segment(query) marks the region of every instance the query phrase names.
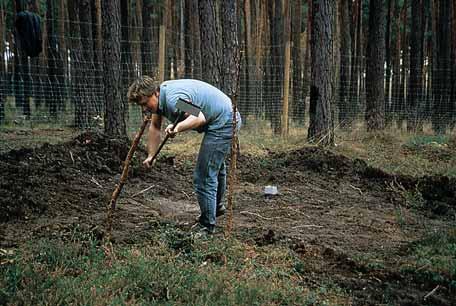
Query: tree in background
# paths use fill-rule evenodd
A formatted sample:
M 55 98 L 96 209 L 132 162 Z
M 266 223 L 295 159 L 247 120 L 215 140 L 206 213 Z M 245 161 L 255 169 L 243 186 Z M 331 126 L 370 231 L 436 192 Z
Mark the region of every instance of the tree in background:
M 121 60 L 121 17 L 119 1 L 115 0 L 104 0 L 102 4 L 103 46 L 103 65 L 104 95 L 106 108 L 106 112 L 104 121 L 105 125 L 105 133 L 109 135 L 121 138 L 127 137 L 126 123 L 127 115 L 127 105 L 121 94 L 122 85 Z
M 216 9 L 216 1 L 208 0 L 199 0 L 199 15 L 201 39 L 201 51 L 202 73 L 201 75 L 203 80 L 219 88 L 221 84 L 220 73 L 220 66 L 219 62 L 220 56 L 220 52 L 217 41 L 217 22 L 218 24 Z
M 47 99 L 46 100 L 47 108 L 51 117 L 55 120 L 57 117 L 58 104 L 62 101 L 61 100 L 56 90 L 59 86 L 55 86 L 58 84 L 57 75 L 57 61 L 59 57 L 57 46 L 57 36 L 55 27 L 54 8 L 55 10 L 54 4 L 52 0 L 46 0 L 46 21 L 47 39 L 46 43 L 48 63 L 47 76 L 47 82 L 46 82 L 49 86 L 45 86 L 46 95 Z
M 268 0 L 268 8 L 269 30 L 270 39 L 269 44 L 269 68 L 266 77 L 268 81 L 267 83 L 266 108 L 266 115 L 270 122 L 274 134 L 279 134 L 281 131 L 281 127 L 282 95 L 284 71 L 283 54 L 284 56 L 283 43 L 284 43 L 283 30 L 284 25 L 282 7 L 282 0 Z
M 83 84 L 84 74 L 83 65 L 81 35 L 79 17 L 79 1 L 73 0 L 68 0 L 68 12 L 70 20 L 70 49 L 71 71 L 71 101 L 75 108 L 75 126 L 80 129 L 85 129 L 89 128 L 89 110 L 85 99 L 82 99 L 83 91 L 81 84 Z
M 350 18 L 351 6 L 351 1 L 347 0 L 342 0 L 340 3 L 340 13 L 339 17 L 340 21 L 340 57 L 341 61 L 340 66 L 340 72 L 339 97 L 338 101 L 339 111 L 338 116 L 340 128 L 346 128 L 351 126 L 352 121 L 349 115 L 350 109 L 349 95 L 350 89 L 350 83 L 351 55 L 352 48 L 351 43 L 351 29 L 352 23 Z
M 367 130 L 372 131 L 380 130 L 384 129 L 385 125 L 384 94 L 384 73 L 385 51 L 385 9 L 382 0 L 370 0 L 369 13 L 369 27 L 366 62 L 367 62 L 366 71 L 366 112 L 365 116 L 366 120 Z
M 240 62 L 240 55 L 237 24 L 238 20 L 238 12 L 236 0 L 224 0 L 221 9 L 224 13 L 221 16 L 223 44 L 222 70 L 222 74 L 221 77 L 222 81 L 220 89 L 229 96 L 232 100 L 236 100 L 238 94 L 239 86 Z
M 391 96 L 390 92 L 392 71 L 392 51 L 391 53 L 392 45 L 392 22 L 394 11 L 395 6 L 393 2 L 397 0 L 386 0 L 386 4 L 387 12 L 386 17 L 385 40 L 385 103 L 384 107 L 385 111 L 385 125 L 389 124 L 388 123 L 388 117 L 390 117 L 390 112 Z
M 299 120 L 299 118 L 304 117 L 305 111 L 305 100 L 303 96 L 304 90 L 303 78 L 302 51 L 301 45 L 302 25 L 302 0 L 292 0 L 292 23 L 291 28 L 292 38 L 292 50 L 293 74 L 292 78 L 293 82 L 293 94 L 292 92 L 293 100 L 292 108 L 293 110 L 293 118 Z
M 358 116 L 360 105 L 360 100 L 362 72 L 362 57 L 364 48 L 363 29 L 362 6 L 361 0 L 355 0 L 352 4 L 352 26 L 351 30 L 352 52 L 351 69 L 350 86 L 349 99 L 350 103 L 348 107 L 350 110 L 347 114 L 347 121 L 352 122 Z
M 184 28 L 185 42 L 185 71 L 184 76 L 190 78 L 195 78 L 201 74 L 201 65 L 200 30 L 200 25 L 199 16 L 194 12 L 198 12 L 198 0 L 186 0 L 184 4 L 185 10 L 184 16 L 185 24 Z
M 142 64 L 142 74 L 147 75 L 153 77 L 153 64 L 152 39 L 152 9 L 153 7 L 151 1 L 147 0 L 143 0 L 142 15 L 142 33 L 141 50 L 142 56 L 141 54 Z
M 130 85 L 130 65 L 132 64 L 131 47 L 129 28 L 129 17 L 131 8 L 130 7 L 130 0 L 120 0 L 121 24 L 121 36 L 120 40 L 121 48 L 121 64 L 122 84 L 124 87 Z
M 4 56 L 0 56 L 0 125 L 3 125 L 5 120 L 5 112 L 6 92 L 5 94 L 6 88 L 6 80 L 5 65 Z M 0 2 L 0 54 L 4 55 L 5 51 L 5 28 L 6 28 L 4 4 L 1 0 Z
M 82 49 L 82 56 L 83 60 L 81 63 L 82 69 L 85 71 L 81 86 L 84 88 L 84 92 L 81 98 L 88 107 L 89 115 L 89 120 L 98 115 L 101 115 L 101 108 L 96 98 L 96 88 L 101 84 L 96 84 L 95 75 L 96 68 L 94 62 L 94 43 L 92 27 L 92 12 L 90 2 L 90 0 L 80 0 L 79 3 L 80 25 Z
M 451 56 L 452 64 L 452 74 L 451 78 L 452 90 L 451 98 L 452 104 L 452 126 L 454 127 L 456 124 L 456 1 L 452 1 L 452 16 L 451 23 L 453 27 L 452 28 L 452 49 L 451 47 L 452 52 Z
M 334 3 L 332 0 L 312 1 L 312 22 L 311 45 L 311 56 L 312 60 L 311 67 L 311 75 L 310 98 L 308 141 L 314 143 L 325 145 L 334 145 L 334 129 L 332 112 L 334 93 L 333 81 L 334 81 L 333 75 L 335 72 L 333 69 L 333 47 L 332 43 L 333 37 L 333 23 L 335 19 L 333 7 Z
M 441 134 L 445 133 L 446 128 L 448 128 L 451 122 L 451 114 L 453 110 L 452 104 L 450 100 L 450 92 L 452 87 L 451 83 L 451 58 L 450 60 L 451 34 L 450 21 L 451 5 L 450 0 L 443 0 L 438 1 L 437 16 L 436 47 L 436 56 L 434 60 L 436 65 L 433 85 L 434 103 L 434 109 L 432 121 L 434 132 Z
M 412 0 L 411 15 L 412 13 L 411 24 L 411 28 L 412 28 L 410 40 L 410 71 L 409 94 L 407 112 L 408 115 L 407 126 L 408 131 L 416 131 L 422 123 L 422 119 L 419 117 L 421 113 L 420 110 L 422 106 L 422 87 L 423 83 L 422 79 L 423 63 L 423 58 L 422 54 L 423 48 L 423 36 L 422 17 L 423 11 L 422 0 Z
M 21 110 L 26 119 L 30 119 L 31 113 L 29 97 L 26 94 L 26 88 L 29 88 L 28 83 L 29 71 L 28 60 L 24 50 L 23 50 L 18 36 L 15 31 L 14 38 L 14 44 L 13 48 L 14 56 L 14 78 L 13 76 L 15 103 L 17 108 Z M 14 6 L 15 16 L 20 12 L 26 9 L 25 4 L 22 0 L 14 0 Z

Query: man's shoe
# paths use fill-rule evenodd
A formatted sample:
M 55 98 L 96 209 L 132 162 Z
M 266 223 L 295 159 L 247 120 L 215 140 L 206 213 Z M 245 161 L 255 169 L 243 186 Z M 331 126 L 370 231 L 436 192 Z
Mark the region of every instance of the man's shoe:
M 225 214 L 226 210 L 225 206 L 220 206 L 222 207 L 217 207 L 216 212 L 216 217 L 217 217 L 221 216 Z
M 225 206 L 221 206 L 220 208 L 217 208 L 216 213 L 216 217 L 219 217 L 225 214 L 226 213 L 226 209 Z M 196 218 L 196 222 L 200 222 L 201 216 L 201 215 Z
M 192 236 L 197 239 L 209 236 L 215 233 L 215 227 L 207 227 L 198 222 L 193 226 L 192 227 L 190 231 Z

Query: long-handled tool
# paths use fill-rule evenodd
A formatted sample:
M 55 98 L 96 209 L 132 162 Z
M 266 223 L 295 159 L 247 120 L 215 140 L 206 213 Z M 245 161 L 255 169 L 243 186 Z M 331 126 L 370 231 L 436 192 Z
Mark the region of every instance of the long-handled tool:
M 184 119 L 186 113 L 193 116 L 198 117 L 200 112 L 200 108 L 192 103 L 181 98 L 179 98 L 176 104 L 176 107 L 178 111 L 178 115 L 174 122 L 173 123 L 171 130 L 175 130 L 174 129 L 178 123 Z M 171 135 L 167 134 L 155 153 L 150 162 L 151 165 L 163 147 L 170 137 L 170 136 Z
M 136 135 L 133 141 L 130 149 L 125 160 L 123 170 L 119 182 L 116 187 L 112 194 L 110 202 L 108 208 L 107 224 L 107 228 L 108 242 L 111 238 L 112 222 L 112 216 L 115 209 L 117 199 L 120 194 L 125 183 L 128 175 L 129 166 L 134 153 L 136 150 L 140 140 L 148 123 L 150 120 L 150 116 L 146 116 L 144 119 L 139 131 Z M 179 98 L 178 102 L 176 103 L 176 107 L 178 111 L 178 114 L 176 119 L 173 123 L 172 129 L 174 129 L 177 124 L 184 119 L 186 113 L 198 117 L 200 112 L 200 108 L 188 101 Z M 164 140 L 163 140 L 158 149 L 151 160 L 151 164 L 169 138 L 171 136 L 167 135 Z

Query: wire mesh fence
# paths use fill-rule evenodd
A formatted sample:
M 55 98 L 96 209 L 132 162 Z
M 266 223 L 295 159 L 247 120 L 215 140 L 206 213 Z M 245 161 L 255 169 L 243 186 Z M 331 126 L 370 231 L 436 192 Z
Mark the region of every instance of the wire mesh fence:
M 6 127 L 28 127 L 36 129 L 50 126 L 66 128 L 102 129 L 105 110 L 105 101 L 103 83 L 103 62 L 99 51 L 96 47 L 102 45 L 102 41 L 93 37 L 72 36 L 70 32 L 62 35 L 48 33 L 44 35 L 42 53 L 37 58 L 31 58 L 21 53 L 14 38 L 14 29 L 7 26 L 1 51 L 0 88 L 0 125 Z M 300 58 L 292 58 L 289 71 L 285 69 L 283 49 L 284 45 L 262 45 L 256 48 L 256 55 L 249 57 L 242 46 L 242 54 L 240 88 L 237 101 L 246 126 L 254 125 L 261 121 L 265 122 L 262 126 L 268 132 L 276 132 L 286 119 L 291 128 L 305 129 L 309 119 L 311 61 L 305 59 L 305 50 L 298 46 L 292 46 L 291 52 Z M 403 57 L 396 66 L 385 69 L 383 107 L 386 124 L 402 128 L 413 118 L 423 125 L 443 125 L 446 132 L 451 131 L 456 121 L 456 89 L 452 81 L 456 77 L 452 62 L 442 63 L 436 69 L 425 57 L 420 84 L 410 84 L 410 58 Z M 332 114 L 335 128 L 363 126 L 366 107 L 366 57 L 351 57 L 348 65 L 343 61 L 333 67 Z M 121 54 L 122 96 L 125 100 L 129 84 L 138 76 L 145 73 L 157 76 L 159 72 L 159 27 L 150 27 L 150 36 L 146 40 L 138 33 L 146 33 L 143 27 L 127 27 L 126 31 L 131 34 L 130 39 L 121 41 Z M 186 52 L 198 53 L 198 49 L 187 47 L 182 42 L 186 37 L 179 32 L 167 31 L 165 79 L 188 78 L 204 79 L 201 68 L 195 57 L 185 59 Z M 141 120 L 140 111 L 136 106 L 130 106 L 128 127 L 135 129 Z M 290 74 L 290 94 L 287 101 L 284 100 L 284 71 Z M 78 121 L 83 111 L 87 121 L 87 125 L 81 125 Z M 283 116 L 284 103 L 288 103 L 289 116 Z M 46 23 L 59 24 L 59 19 L 47 19 Z M 341 70 L 348 70 L 348 77 L 341 78 Z M 91 30 L 97 25 L 89 24 Z M 281 52 L 272 51 L 275 47 Z

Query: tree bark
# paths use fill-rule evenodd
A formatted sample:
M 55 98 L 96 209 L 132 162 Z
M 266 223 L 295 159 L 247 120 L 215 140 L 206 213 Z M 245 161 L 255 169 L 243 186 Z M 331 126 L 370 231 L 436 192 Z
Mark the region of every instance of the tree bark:
M 154 65 L 152 64 L 157 61 L 152 51 L 152 17 L 151 17 L 153 6 L 149 1 L 145 0 L 143 4 L 142 16 L 143 28 L 141 47 L 142 57 L 141 55 L 142 63 L 142 74 L 147 75 L 153 77 L 153 69 Z
M 356 0 L 353 4 L 353 12 L 354 12 L 352 20 L 353 20 L 352 38 L 353 44 L 352 49 L 352 53 L 350 87 L 351 85 L 350 95 L 349 99 L 350 103 L 348 107 L 351 110 L 346 114 L 348 115 L 347 122 L 353 122 L 358 116 L 360 105 L 360 85 L 362 76 L 361 69 L 362 64 L 363 44 L 363 40 L 362 36 L 363 31 L 362 14 L 362 9 L 361 0 Z
M 422 54 L 423 48 L 422 39 L 423 35 L 422 26 L 422 0 L 412 0 L 412 5 L 411 10 L 412 14 L 411 23 L 411 28 L 412 28 L 410 40 L 410 77 L 409 88 L 408 111 L 407 109 L 408 118 L 407 127 L 408 131 L 416 131 L 422 123 L 422 119 L 419 117 L 420 113 L 419 109 L 421 108 L 422 100 L 422 69 L 423 65 L 422 60 Z
M 83 97 L 88 108 L 89 116 L 89 124 L 90 122 L 90 118 L 100 115 L 102 110 L 101 103 L 97 103 L 97 97 L 95 96 L 96 86 L 99 86 L 95 80 L 94 50 L 94 42 L 92 34 L 92 14 L 90 0 L 80 0 L 79 3 L 80 25 L 83 61 L 81 63 L 81 67 L 83 70 L 84 76 L 82 80 L 82 84 L 84 88 Z
M 223 59 L 223 72 L 222 79 L 223 81 L 222 90 L 231 98 L 233 106 L 233 126 L 230 164 L 228 174 L 228 187 L 227 200 L 228 208 L 227 229 L 228 233 L 231 232 L 232 226 L 232 214 L 234 203 L 234 189 L 236 181 L 236 174 L 235 174 L 237 158 L 237 152 L 236 147 L 237 143 L 237 131 L 236 133 L 237 119 L 236 115 L 237 109 L 237 99 L 239 88 L 240 60 L 240 50 L 238 38 L 238 28 L 237 30 L 238 17 L 237 0 L 224 0 L 222 3 L 222 30 L 224 56 Z
M 385 48 L 385 10 L 382 0 L 370 0 L 369 19 L 369 32 L 367 49 L 366 85 L 366 122 L 368 131 L 375 131 L 384 129 L 385 125 L 384 94 L 384 70 Z
M 349 114 L 350 110 L 349 96 L 350 90 L 350 72 L 352 55 L 351 52 L 352 48 L 351 43 L 351 21 L 350 17 L 351 5 L 351 1 L 347 0 L 342 0 L 340 4 L 340 21 L 341 35 L 340 54 L 341 60 L 340 69 L 339 102 L 339 126 L 343 129 L 349 128 L 352 124 Z
M 393 49 L 394 53 L 393 52 L 392 67 L 393 71 L 392 86 L 392 99 L 391 103 L 390 110 L 386 112 L 386 125 L 391 123 L 399 118 L 400 110 L 400 104 L 401 94 L 400 90 L 401 86 L 401 51 L 403 36 L 402 38 L 401 26 L 402 14 L 403 8 L 400 7 L 399 1 L 395 0 L 395 21 L 396 19 L 394 30 L 395 35 L 397 38 L 394 45 Z
M 385 60 L 386 64 L 385 71 L 385 107 L 384 105 L 385 111 L 385 124 L 387 124 L 387 119 L 390 115 L 389 114 L 391 109 L 390 105 L 391 105 L 391 97 L 390 93 L 391 81 L 391 62 L 392 64 L 391 56 L 392 52 L 391 51 L 392 24 L 392 22 L 394 9 L 393 0 L 387 0 L 387 11 L 386 22 L 385 45 Z
M 105 121 L 105 133 L 112 136 L 120 138 L 127 138 L 126 124 L 127 118 L 127 106 L 121 94 L 122 77 L 121 72 L 121 45 L 120 41 L 122 36 L 121 29 L 121 14 L 119 5 L 119 1 L 113 0 L 104 0 L 102 5 L 103 17 L 103 39 L 104 43 L 103 48 L 103 67 L 104 95 L 106 108 Z
M 219 61 L 219 53 L 217 39 L 217 22 L 216 7 L 215 9 L 216 2 L 211 0 L 199 0 L 199 8 L 201 41 L 202 79 L 208 83 L 212 84 L 213 86 L 220 87 L 221 83 L 221 77 Z
M 63 111 L 65 108 L 65 100 L 67 96 L 67 86 L 68 64 L 68 53 L 66 32 L 67 32 L 65 23 L 66 17 L 65 13 L 67 8 L 66 1 L 64 0 L 59 0 L 58 21 L 58 35 L 59 39 L 58 44 L 59 44 L 58 53 L 58 57 L 56 63 L 57 67 L 57 79 L 59 86 L 59 96 L 61 100 L 58 111 Z
M 289 0 L 284 0 L 283 8 L 284 22 L 284 29 L 283 33 L 284 39 L 284 67 L 283 90 L 282 113 L 281 123 L 282 122 L 280 129 L 282 137 L 286 137 L 288 134 L 289 108 L 289 100 L 290 78 L 290 72 L 291 50 L 291 22 L 290 13 Z
M 243 101 L 242 110 L 246 110 L 248 112 L 250 101 L 254 101 L 255 97 L 254 96 L 255 92 L 252 87 L 253 87 L 252 76 L 254 76 L 252 65 L 252 60 L 254 59 L 252 55 L 253 51 L 254 51 L 252 43 L 252 34 L 251 1 L 249 0 L 245 0 L 243 8 L 244 24 L 244 62 L 244 75 L 243 84 L 244 82 L 243 91 L 245 93 Z
M 5 122 L 5 109 L 6 95 L 4 92 L 6 88 L 6 82 L 5 63 L 4 56 L 0 56 L 0 89 L 1 87 L 0 94 L 0 125 L 3 125 Z M 4 45 L 5 37 L 5 16 L 4 3 L 0 1 L 0 54 L 5 54 L 5 43 Z
M 451 42 L 450 43 L 451 37 L 450 19 L 451 5 L 450 0 L 439 0 L 437 27 L 437 55 L 435 59 L 436 63 L 436 79 L 434 85 L 434 110 L 432 123 L 434 131 L 439 134 L 443 134 L 449 126 L 451 122 L 452 103 L 450 102 L 451 76 L 450 70 L 451 64 L 450 52 Z
M 310 119 L 308 133 L 308 141 L 322 145 L 334 145 L 334 130 L 332 112 L 334 94 L 333 89 L 334 74 L 333 65 L 333 48 L 332 44 L 334 27 L 333 23 L 335 19 L 333 6 L 334 2 L 331 0 L 324 0 L 320 1 L 313 1 L 312 6 L 312 19 L 311 52 L 312 61 L 311 72 L 310 103 L 309 115 Z
M 401 45 L 402 51 L 401 78 L 398 101 L 399 104 L 398 109 L 399 112 L 397 117 L 398 117 L 397 123 L 400 129 L 402 128 L 404 120 L 407 118 L 407 106 L 406 108 L 408 95 L 407 90 L 408 77 L 409 63 L 409 45 L 408 41 L 409 39 L 407 34 L 408 14 L 408 4 L 407 0 L 404 0 L 402 11 L 403 9 L 402 18 L 403 19 L 402 26 L 402 41 L 401 39 L 402 47 Z
M 130 11 L 129 6 L 130 0 L 120 0 L 121 20 L 121 68 L 122 82 L 123 86 L 127 86 L 130 82 L 130 66 L 132 62 L 131 49 L 130 44 L 129 25 L 129 21 Z
M 75 108 L 75 126 L 80 129 L 85 129 L 89 128 L 89 113 L 88 106 L 85 99 L 83 99 L 82 85 L 84 76 L 82 51 L 82 47 L 79 17 L 79 1 L 73 0 L 68 0 L 68 12 L 70 20 L 70 45 L 71 73 L 72 77 L 71 82 L 71 98 Z
M 293 93 L 292 116 L 295 120 L 305 115 L 305 101 L 303 97 L 303 79 L 302 75 L 303 71 L 302 66 L 302 54 L 301 41 L 302 29 L 301 25 L 302 21 L 302 0 L 292 0 L 293 4 L 292 9 L 292 52 L 293 74 L 292 83 Z
M 49 99 L 46 100 L 48 110 L 50 115 L 54 120 L 57 119 L 57 111 L 59 107 L 58 105 L 61 101 L 59 98 L 60 95 L 57 88 L 58 80 L 57 62 L 59 57 L 59 53 L 57 48 L 56 33 L 54 25 L 54 19 L 53 15 L 54 7 L 52 0 L 47 0 L 46 3 L 47 8 L 46 12 L 46 16 L 47 38 L 46 45 L 48 57 L 47 82 L 49 86 L 45 87 Z
M 282 0 L 270 0 L 268 7 L 270 35 L 270 40 L 269 83 L 267 90 L 269 91 L 269 105 L 267 105 L 267 117 L 269 120 L 274 134 L 280 134 L 282 123 L 281 117 L 282 103 L 282 90 L 283 88 L 282 83 L 284 74 L 283 73 L 283 61 L 284 57 L 283 46 L 284 41 L 283 36 Z
M 15 101 L 16 107 L 20 109 L 25 119 L 30 119 L 31 113 L 30 103 L 29 98 L 26 92 L 28 92 L 29 78 L 29 69 L 28 60 L 27 56 L 21 46 L 17 34 L 14 29 L 14 38 L 15 38 L 13 50 L 14 54 L 14 89 Z M 15 16 L 20 12 L 24 10 L 25 8 L 21 0 L 14 0 L 15 8 Z

